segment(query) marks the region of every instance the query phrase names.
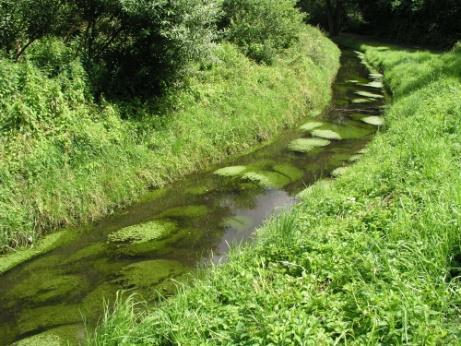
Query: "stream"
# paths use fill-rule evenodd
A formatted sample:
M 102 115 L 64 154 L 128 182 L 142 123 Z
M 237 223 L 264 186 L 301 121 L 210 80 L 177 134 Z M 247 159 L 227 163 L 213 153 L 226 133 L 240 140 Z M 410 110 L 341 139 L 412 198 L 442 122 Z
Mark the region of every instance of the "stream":
M 249 241 L 256 228 L 269 218 L 297 203 L 296 195 L 310 185 L 321 179 L 339 175 L 343 167 L 353 164 L 360 156 L 383 122 L 382 114 L 385 101 L 381 75 L 369 72 L 355 52 L 345 50 L 342 56 L 342 65 L 333 88 L 333 100 L 330 108 L 314 119 L 306 119 L 298 128 L 284 131 L 273 141 L 248 154 L 225 162 L 207 172 L 191 175 L 166 188 L 150 192 L 142 201 L 75 232 L 74 239 L 49 252 L 20 265 L 3 275 L 0 280 L 0 345 L 32 345 L 36 339 L 53 333 L 76 345 L 85 339 L 85 327 L 93 328 L 103 315 L 103 300 L 114 301 L 117 290 L 137 292 L 139 296 L 153 304 L 159 292 L 166 295 L 174 294 L 176 281 L 187 280 L 197 267 L 225 261 L 229 246 Z

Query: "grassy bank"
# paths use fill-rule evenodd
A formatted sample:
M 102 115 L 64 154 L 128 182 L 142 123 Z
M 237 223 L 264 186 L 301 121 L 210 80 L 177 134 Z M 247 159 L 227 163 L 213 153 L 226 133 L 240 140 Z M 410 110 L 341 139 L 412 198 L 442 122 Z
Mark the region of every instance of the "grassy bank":
M 40 69 L 38 62 L 30 58 L 17 63 L 4 58 L 0 60 L 0 131 L 0 253 L 19 246 L 32 244 L 42 235 L 50 230 L 94 219 L 109 213 L 116 207 L 133 202 L 149 188 L 159 187 L 184 175 L 208 166 L 230 155 L 241 153 L 259 143 L 270 139 L 282 128 L 288 126 L 326 106 L 330 98 L 330 86 L 338 67 L 339 50 L 316 29 L 306 28 L 296 45 L 280 54 L 271 66 L 256 63 L 248 59 L 231 44 L 223 43 L 216 48 L 213 61 L 190 72 L 186 85 L 162 98 L 147 102 L 113 103 L 106 101 L 95 103 L 88 88 L 87 77 L 78 58 L 66 64 L 58 71 Z M 60 59 L 67 61 L 66 50 L 59 46 L 59 42 L 50 41 L 47 46 L 47 51 L 55 49 L 56 64 L 60 67 Z M 40 56 L 41 46 L 30 48 L 34 56 Z
M 259 231 L 256 244 L 234 251 L 228 263 L 209 272 L 191 288 L 186 288 L 175 297 L 148 312 L 136 312 L 130 303 L 121 303 L 114 313 L 110 313 L 92 341 L 96 345 L 216 345 L 397 344 L 459 344 L 461 339 L 460 324 L 461 287 L 459 283 L 461 243 L 461 177 L 459 173 L 461 148 L 461 52 L 459 48 L 443 54 L 415 52 L 362 45 L 368 61 L 384 71 L 386 84 L 393 94 L 393 102 L 387 111 L 387 130 L 376 137 L 363 159 L 334 182 L 317 184 L 304 193 L 304 200 L 291 212 L 275 219 Z

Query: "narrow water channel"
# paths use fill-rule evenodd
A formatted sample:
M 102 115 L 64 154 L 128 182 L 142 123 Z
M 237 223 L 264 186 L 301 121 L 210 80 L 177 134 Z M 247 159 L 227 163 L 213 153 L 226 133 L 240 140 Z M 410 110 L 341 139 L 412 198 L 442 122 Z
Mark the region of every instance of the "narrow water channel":
M 113 300 L 117 291 L 121 289 L 137 292 L 147 300 L 154 298 L 157 290 L 167 294 L 174 290 L 174 283 L 171 279 L 181 280 L 185 274 L 193 272 L 197 264 L 223 261 L 230 245 L 242 242 L 250 238 L 255 229 L 269 217 L 294 204 L 298 193 L 316 181 L 339 173 L 338 168 L 353 164 L 382 123 L 382 107 L 384 103 L 381 75 L 368 72 L 354 52 L 344 51 L 341 68 L 334 88 L 333 102 L 329 109 L 314 120 L 306 120 L 304 126 L 283 132 L 275 141 L 249 154 L 229 161 L 207 172 L 190 176 L 167 188 L 150 193 L 144 201 L 79 231 L 73 241 L 17 267 L 0 277 L 0 345 L 7 345 L 52 330 L 75 344 L 84 338 L 85 323 L 92 327 L 102 317 L 102 300 Z

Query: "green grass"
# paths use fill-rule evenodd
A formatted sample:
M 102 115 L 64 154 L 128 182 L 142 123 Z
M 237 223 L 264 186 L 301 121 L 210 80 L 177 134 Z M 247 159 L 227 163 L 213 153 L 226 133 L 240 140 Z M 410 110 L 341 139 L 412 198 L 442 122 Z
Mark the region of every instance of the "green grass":
M 135 201 L 149 188 L 160 187 L 186 174 L 206 168 L 228 156 L 245 152 L 259 143 L 269 140 L 283 128 L 290 126 L 327 105 L 330 98 L 330 85 L 338 68 L 339 50 L 316 29 L 307 27 L 296 45 L 279 56 L 271 66 L 259 65 L 243 56 L 236 47 L 225 43 L 216 48 L 214 59 L 208 66 L 192 69 L 184 87 L 176 89 L 161 99 L 144 102 L 134 100 L 126 104 L 117 104 L 102 100 L 96 104 L 92 99 L 84 69 L 78 60 L 68 62 L 59 72 L 42 70 L 29 58 L 19 63 L 0 58 L 0 253 L 19 247 L 36 243 L 37 239 L 51 230 L 92 220 L 108 214 L 115 208 Z
M 443 54 L 379 48 L 363 45 L 367 60 L 384 71 L 386 85 L 393 93 L 393 102 L 387 111 L 387 129 L 376 137 L 361 161 L 331 184 L 318 184 L 303 194 L 303 202 L 287 214 L 273 220 L 260 230 L 255 244 L 234 250 L 228 263 L 211 270 L 189 288 L 183 288 L 178 295 L 147 311 L 133 309 L 131 304 L 119 302 L 115 311 L 109 314 L 90 342 L 95 345 L 306 345 L 314 344 L 382 345 L 459 345 L 461 341 L 461 294 L 459 261 L 461 250 L 461 51 L 457 49 Z

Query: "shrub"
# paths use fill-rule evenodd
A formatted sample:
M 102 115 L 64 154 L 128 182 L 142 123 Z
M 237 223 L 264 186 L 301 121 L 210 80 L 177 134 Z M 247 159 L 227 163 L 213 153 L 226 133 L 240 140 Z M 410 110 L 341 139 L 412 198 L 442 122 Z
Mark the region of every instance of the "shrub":
M 259 62 L 270 64 L 273 60 L 275 56 L 280 50 L 290 47 L 297 39 L 304 17 L 295 7 L 296 1 L 292 0 L 224 0 L 223 7 L 224 14 L 222 24 L 224 31 L 224 36 L 232 42 L 238 45 L 247 56 Z

